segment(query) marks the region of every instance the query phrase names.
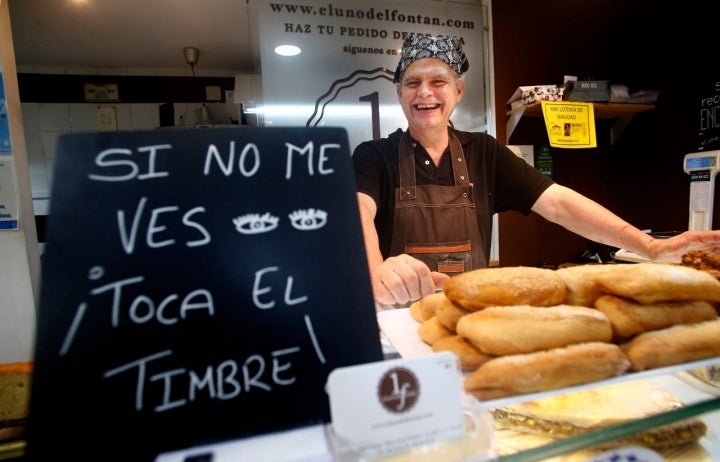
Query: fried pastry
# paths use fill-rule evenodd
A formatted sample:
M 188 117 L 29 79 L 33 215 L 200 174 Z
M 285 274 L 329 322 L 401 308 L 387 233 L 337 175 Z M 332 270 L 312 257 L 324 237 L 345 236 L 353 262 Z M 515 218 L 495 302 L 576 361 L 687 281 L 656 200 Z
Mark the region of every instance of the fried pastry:
M 536 307 L 521 304 L 521 306 L 489 307 L 465 316 L 458 321 L 457 332 L 485 353 L 495 355 L 504 355 L 528 353 L 540 350 L 561 347 L 571 344 L 596 341 L 609 342 L 612 338 L 612 327 L 606 316 L 597 309 L 577 306 L 561 305 L 550 307 Z
M 441 324 L 436 317 L 432 317 L 419 325 L 417 331 L 419 336 L 422 341 L 429 345 L 433 344 L 439 339 L 453 335 L 454 333 Z
M 458 335 L 451 335 L 453 336 L 444 337 L 437 340 L 431 345 L 434 352 L 449 351 L 455 354 L 458 358 L 461 369 L 465 371 L 473 371 L 493 357 L 482 352 L 466 339 Z
M 603 290 L 596 281 L 596 276 L 600 273 L 613 270 L 615 265 L 607 264 L 585 264 L 560 268 L 555 272 L 565 281 L 567 290 L 566 297 L 564 303 L 570 305 L 593 307 L 595 300 L 604 294 Z
M 641 371 L 709 358 L 720 355 L 720 319 L 691 324 L 682 324 L 667 328 L 640 334 L 621 346 L 631 362 L 633 371 Z
M 484 268 L 471 271 L 452 277 L 444 283 L 443 290 L 449 299 L 465 309 L 473 311 L 492 306 L 526 305 L 539 306 L 551 306 L 560 304 L 564 302 L 566 293 L 566 285 L 563 279 L 550 269 L 534 267 L 517 266 L 513 267 Z
M 525 354 L 511 355 L 494 358 L 483 364 L 473 373 L 466 377 L 464 384 L 466 391 L 481 399 L 491 399 L 521 394 L 555 389 L 602 380 L 622 374 L 629 369 L 630 363 L 617 344 L 601 342 L 589 342 Z
M 720 281 L 706 272 L 689 267 L 662 263 L 636 263 L 613 265 L 613 271 L 605 271 L 596 276 L 596 281 L 606 293 L 633 299 L 641 303 L 647 304 L 660 301 L 701 300 L 716 302 L 720 301 Z
M 614 332 L 618 337 L 625 338 L 644 332 L 666 328 L 678 324 L 688 324 L 716 319 L 717 315 L 713 305 L 705 301 L 674 301 L 658 302 L 651 304 L 642 304 L 630 299 L 609 295 L 603 295 L 595 301 L 596 308 L 605 314 L 611 323 Z
M 413 319 L 421 323 L 435 316 L 436 309 L 446 298 L 445 294 L 441 292 L 436 292 L 426 296 L 412 303 L 409 308 L 409 311 Z
M 458 321 L 464 316 L 473 312 L 461 307 L 446 297 L 437 307 L 436 314 L 438 321 L 450 330 L 456 333 L 456 326 Z

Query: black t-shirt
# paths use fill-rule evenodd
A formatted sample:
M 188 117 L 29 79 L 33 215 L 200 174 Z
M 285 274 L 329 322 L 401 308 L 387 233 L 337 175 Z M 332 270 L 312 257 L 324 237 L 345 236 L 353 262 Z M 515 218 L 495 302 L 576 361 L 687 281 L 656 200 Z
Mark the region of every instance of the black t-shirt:
M 461 143 L 467 163 L 480 232 L 485 252 L 489 259 L 493 214 L 510 210 L 514 210 L 528 215 L 537 198 L 553 183 L 551 179 L 532 167 L 489 134 L 464 132 L 451 129 Z M 385 259 L 389 256 L 393 226 L 395 190 L 398 186 L 399 141 L 403 132 L 399 129 L 385 138 L 361 143 L 354 149 L 353 160 L 358 192 L 365 193 L 374 199 L 378 208 L 375 223 L 378 232 L 381 251 Z M 419 144 L 415 150 L 416 184 L 454 185 L 449 147 L 443 155 L 437 168 L 424 149 Z

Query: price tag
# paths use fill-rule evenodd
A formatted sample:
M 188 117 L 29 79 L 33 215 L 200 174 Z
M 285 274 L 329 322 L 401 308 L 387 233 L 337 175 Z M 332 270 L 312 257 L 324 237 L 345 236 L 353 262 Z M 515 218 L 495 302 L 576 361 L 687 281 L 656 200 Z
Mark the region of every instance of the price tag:
M 332 424 L 335 435 L 364 455 L 373 457 L 398 453 L 435 442 L 462 437 L 466 434 L 461 394 L 461 387 L 457 358 L 448 351 L 410 359 L 398 359 L 338 368 L 330 373 L 328 381 Z

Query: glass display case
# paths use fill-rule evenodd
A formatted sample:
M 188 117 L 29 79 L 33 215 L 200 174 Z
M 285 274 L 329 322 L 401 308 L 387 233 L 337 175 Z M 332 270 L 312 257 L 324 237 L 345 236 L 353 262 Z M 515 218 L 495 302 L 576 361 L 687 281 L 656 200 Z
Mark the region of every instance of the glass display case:
M 715 429 L 720 428 L 720 383 L 711 381 L 717 379 L 720 356 L 693 362 L 639 372 L 631 372 L 609 379 L 566 388 L 513 396 L 480 402 L 482 406 L 489 410 L 509 405 L 573 393 L 636 380 L 649 382 L 653 385 L 668 392 L 685 405 L 679 408 L 573 436 L 559 438 L 535 436 L 504 430 L 496 426 L 494 436 L 499 462 L 544 461 L 589 461 L 593 457 L 609 450 L 609 443 L 683 420 L 696 417 L 702 420 L 707 428 L 706 434 L 697 443 L 665 448 L 661 452 L 661 456 L 667 461 L 694 460 L 720 460 L 720 438 Z M 385 354 L 389 357 L 395 356 L 410 357 L 432 353 L 432 349 L 417 338 L 417 324 L 405 309 L 382 312 L 378 314 Z

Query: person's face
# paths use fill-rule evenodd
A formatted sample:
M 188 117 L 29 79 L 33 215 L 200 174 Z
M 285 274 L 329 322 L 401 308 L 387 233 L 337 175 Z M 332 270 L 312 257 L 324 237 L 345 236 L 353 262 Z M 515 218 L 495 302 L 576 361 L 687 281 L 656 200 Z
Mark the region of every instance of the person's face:
M 442 60 L 435 58 L 421 58 L 409 65 L 406 70 L 398 89 L 398 98 L 411 130 L 416 132 L 439 127 L 447 127 L 450 118 L 456 106 L 461 100 L 464 87 L 464 81 L 458 79 L 453 69 Z

